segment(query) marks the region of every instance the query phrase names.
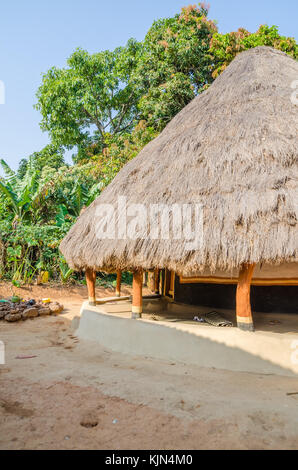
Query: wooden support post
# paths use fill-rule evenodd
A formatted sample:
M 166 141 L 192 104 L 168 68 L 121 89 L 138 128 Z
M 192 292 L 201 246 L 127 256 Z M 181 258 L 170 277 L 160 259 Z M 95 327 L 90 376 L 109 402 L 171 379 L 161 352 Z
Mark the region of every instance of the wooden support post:
M 155 269 L 154 274 L 154 290 L 155 294 L 159 294 L 160 275 L 160 273 L 159 269 Z
M 122 275 L 122 271 L 118 270 L 117 273 L 116 291 L 115 293 L 116 297 L 120 297 L 121 293 L 121 283 Z
M 149 290 L 150 290 L 153 294 L 155 290 L 154 273 L 153 271 L 149 271 L 148 274 L 148 279 L 147 286 Z
M 96 276 L 96 272 L 93 270 L 89 268 L 87 268 L 86 271 L 86 280 L 87 284 L 89 301 L 89 305 L 95 306 L 96 304 L 96 295 L 95 290 Z
M 142 292 L 143 272 L 141 268 L 140 270 L 136 270 L 133 274 L 133 282 L 132 303 L 132 318 L 134 319 L 141 318 L 142 316 Z
M 146 287 L 147 285 L 147 274 L 145 270 L 143 273 L 143 287 Z
M 236 306 L 237 326 L 241 329 L 247 331 L 254 331 L 253 319 L 252 316 L 250 298 L 250 292 L 251 282 L 255 265 L 256 264 L 243 264 L 240 270 L 237 288 L 236 299 Z

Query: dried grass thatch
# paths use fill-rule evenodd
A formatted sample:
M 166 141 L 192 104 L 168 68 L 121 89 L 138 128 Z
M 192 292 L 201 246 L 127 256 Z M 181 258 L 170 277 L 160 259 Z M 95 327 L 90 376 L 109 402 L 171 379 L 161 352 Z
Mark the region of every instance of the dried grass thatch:
M 197 97 L 175 117 L 158 137 L 147 145 L 136 158 L 127 164 L 100 196 L 79 218 L 61 244 L 61 250 L 69 264 L 76 269 L 93 268 L 97 270 L 113 271 L 117 269 L 130 270 L 139 267 L 150 269 L 156 267 L 169 269 L 185 275 L 207 268 L 230 270 L 245 262 L 264 262 L 274 264 L 298 261 L 298 229 L 297 106 L 291 100 L 292 90 L 291 83 L 298 79 L 298 63 L 282 52 L 266 47 L 259 47 L 240 54 L 208 90 Z M 136 240 L 101 240 L 96 237 L 96 209 L 101 204 L 116 204 L 118 196 L 125 196 L 129 204 L 134 203 L 153 204 L 202 203 L 204 213 L 204 235 L 202 247 L 193 251 L 187 251 L 184 240 L 153 240 L 140 238 Z

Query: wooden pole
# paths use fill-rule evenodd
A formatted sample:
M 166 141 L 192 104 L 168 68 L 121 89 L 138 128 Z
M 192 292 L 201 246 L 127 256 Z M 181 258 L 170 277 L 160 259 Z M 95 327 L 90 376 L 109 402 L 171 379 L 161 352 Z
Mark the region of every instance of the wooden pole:
M 247 331 L 254 331 L 254 327 L 251 309 L 250 296 L 250 292 L 251 282 L 255 265 L 256 264 L 243 264 L 240 270 L 237 288 L 236 299 L 236 306 L 237 326 L 241 329 Z
M 143 273 L 143 287 L 146 287 L 147 285 L 147 275 L 145 270 Z
M 96 283 L 96 272 L 93 270 L 89 268 L 87 268 L 85 274 L 86 274 L 86 278 L 88 293 L 89 301 L 89 305 L 95 306 L 96 304 L 95 281 Z
M 120 297 L 121 293 L 121 283 L 122 275 L 122 271 L 118 270 L 117 273 L 116 291 L 115 293 L 116 297 Z
M 142 269 L 138 269 L 140 270 L 136 270 L 133 274 L 133 282 L 132 303 L 132 318 L 134 319 L 141 318 L 142 316 L 142 289 L 143 277 L 143 273 Z
M 154 276 L 154 290 L 155 294 L 159 294 L 160 275 L 160 273 L 159 269 L 155 269 Z
M 154 273 L 153 271 L 149 271 L 148 274 L 148 279 L 147 286 L 152 293 L 155 291 Z

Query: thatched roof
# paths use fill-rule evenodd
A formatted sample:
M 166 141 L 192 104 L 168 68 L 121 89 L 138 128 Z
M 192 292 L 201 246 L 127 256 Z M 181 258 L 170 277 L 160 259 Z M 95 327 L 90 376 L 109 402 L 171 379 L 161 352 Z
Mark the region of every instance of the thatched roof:
M 138 267 L 149 269 L 156 267 L 170 269 L 185 275 L 207 268 L 228 270 L 245 262 L 266 262 L 274 264 L 298 261 L 298 138 L 298 108 L 291 98 L 293 91 L 290 84 L 298 78 L 298 63 L 282 52 L 266 47 L 259 47 L 239 54 L 212 86 L 192 101 L 171 121 L 160 135 L 143 149 L 138 156 L 127 164 L 103 192 L 79 218 L 61 244 L 61 250 L 70 266 L 80 270 L 89 267 L 99 270 L 112 271 L 116 269 L 131 270 Z M 151 203 L 173 204 L 202 203 L 204 223 L 203 242 L 199 249 L 188 251 L 185 240 L 152 240 L 144 237 L 134 240 L 100 240 L 96 235 L 97 207 L 102 204 L 116 204 L 118 196 L 125 196 L 128 203 L 144 203 L 148 208 Z

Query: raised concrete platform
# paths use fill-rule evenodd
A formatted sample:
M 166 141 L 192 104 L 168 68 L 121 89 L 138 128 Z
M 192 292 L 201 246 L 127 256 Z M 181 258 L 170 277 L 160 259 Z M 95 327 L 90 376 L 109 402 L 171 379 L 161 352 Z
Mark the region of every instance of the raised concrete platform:
M 92 307 L 86 301 L 82 306 L 79 326 L 77 332 L 78 337 L 82 339 L 96 341 L 108 349 L 128 354 L 146 356 L 158 359 L 183 362 L 204 367 L 265 374 L 274 374 L 290 376 L 298 376 L 298 315 L 274 314 L 254 314 L 254 318 L 256 329 L 255 333 L 243 332 L 236 328 L 219 328 L 194 322 L 193 316 L 208 312 L 212 309 L 167 303 L 162 300 L 149 300 L 144 302 L 144 311 L 143 318 L 139 320 L 130 319 L 131 305 L 129 301 L 123 301 Z M 234 311 L 218 310 L 227 318 L 235 322 Z

